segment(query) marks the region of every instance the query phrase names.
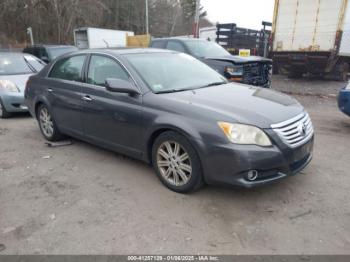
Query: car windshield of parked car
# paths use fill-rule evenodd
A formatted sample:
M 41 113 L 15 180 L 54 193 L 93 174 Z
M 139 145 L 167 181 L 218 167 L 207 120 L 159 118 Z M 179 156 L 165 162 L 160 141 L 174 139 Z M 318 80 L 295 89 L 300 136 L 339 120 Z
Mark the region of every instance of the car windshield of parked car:
M 203 58 L 204 57 L 226 56 L 230 55 L 231 54 L 222 47 L 216 43 L 215 42 L 194 40 L 192 41 L 186 41 L 185 43 L 192 55 Z
M 51 59 L 53 59 L 57 58 L 57 57 L 67 53 L 73 52 L 78 50 L 77 48 L 72 46 L 73 47 L 62 47 L 48 48 L 48 52 Z
M 153 92 L 157 93 L 181 91 L 222 84 L 227 83 L 226 79 L 214 70 L 198 60 L 188 55 L 180 53 L 151 53 L 149 54 L 128 54 L 127 58 L 132 65 L 147 84 Z
M 32 64 L 30 61 L 32 59 L 26 59 L 25 57 L 29 58 L 29 54 L 25 56 L 21 54 L 12 54 L 8 53 L 8 54 L 4 53 L 6 54 L 0 54 L 0 75 L 7 75 L 26 74 L 30 74 L 37 71 L 40 71 L 38 65 L 34 66 Z M 40 69 L 44 66 L 43 64 Z
M 35 69 L 35 71 L 39 72 L 46 64 L 46 63 L 42 61 L 31 55 L 24 54 L 24 58 L 26 62 L 27 63 Z

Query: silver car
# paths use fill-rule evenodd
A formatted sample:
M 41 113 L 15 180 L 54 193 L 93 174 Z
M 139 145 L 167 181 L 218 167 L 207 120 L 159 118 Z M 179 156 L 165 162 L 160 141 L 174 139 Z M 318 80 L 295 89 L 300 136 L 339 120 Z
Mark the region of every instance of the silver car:
M 28 109 L 24 103 L 24 91 L 26 83 L 29 77 L 34 74 L 40 71 L 46 64 L 34 56 L 28 54 L 8 52 L 0 52 L 0 118 L 6 118 L 11 117 L 12 113 L 21 112 L 27 112 Z

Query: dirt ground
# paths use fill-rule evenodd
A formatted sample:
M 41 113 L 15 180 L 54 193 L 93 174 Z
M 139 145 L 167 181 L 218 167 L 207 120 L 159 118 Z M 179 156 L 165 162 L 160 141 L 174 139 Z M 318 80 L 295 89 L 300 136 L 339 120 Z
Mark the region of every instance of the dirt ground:
M 251 190 L 207 186 L 192 195 L 182 195 L 171 192 L 160 183 L 148 165 L 76 140 L 70 146 L 51 148 L 46 145 L 35 121 L 28 116 L 19 116 L 6 120 L 0 120 L 0 254 L 212 254 L 350 254 L 350 119 L 338 111 L 334 96 L 344 83 L 304 79 L 295 81 L 279 77 L 274 77 L 273 88 L 304 95 L 295 96 L 309 111 L 315 127 L 316 141 L 313 161 L 300 175 L 286 179 L 275 184 Z M 317 96 L 307 94 L 316 92 Z

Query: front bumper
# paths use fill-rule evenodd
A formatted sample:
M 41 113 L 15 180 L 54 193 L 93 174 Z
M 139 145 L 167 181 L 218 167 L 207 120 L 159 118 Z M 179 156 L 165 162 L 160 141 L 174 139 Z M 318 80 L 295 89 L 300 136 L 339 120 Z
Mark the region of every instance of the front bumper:
M 24 100 L 24 94 L 22 93 L 2 93 L 0 94 L 2 102 L 6 110 L 7 111 L 12 113 L 21 112 L 28 112 L 28 108 L 25 103 Z
M 350 116 L 350 90 L 348 90 L 344 89 L 340 91 L 338 98 L 338 106 L 341 111 L 347 115 Z
M 253 145 L 240 145 L 228 144 L 211 146 L 210 148 L 202 148 L 201 156 L 205 181 L 209 184 L 237 185 L 249 188 L 266 184 L 297 174 L 309 164 L 312 158 L 314 140 L 314 136 L 304 144 L 296 148 L 291 148 L 284 144 L 272 130 L 267 131 L 274 142 L 274 145 L 270 147 L 261 147 Z M 250 170 L 258 170 L 258 178 L 252 182 L 248 180 L 247 175 Z

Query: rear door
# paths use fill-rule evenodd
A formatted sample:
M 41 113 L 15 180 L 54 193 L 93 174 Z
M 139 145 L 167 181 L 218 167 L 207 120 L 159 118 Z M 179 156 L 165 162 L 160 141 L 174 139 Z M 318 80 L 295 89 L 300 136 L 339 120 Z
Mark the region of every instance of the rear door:
M 49 100 L 53 115 L 59 127 L 65 132 L 82 135 L 83 133 L 81 118 L 82 97 L 81 90 L 82 92 L 83 70 L 87 55 L 83 54 L 81 55 L 76 55 L 60 59 L 55 64 L 50 72 L 46 81 L 46 96 Z
M 82 92 L 84 101 L 82 105 L 82 117 L 85 134 L 88 138 L 103 144 L 120 152 L 133 155 L 140 153 L 141 147 L 141 121 L 142 99 L 142 95 L 134 96 L 126 94 L 107 91 L 105 87 L 105 82 L 107 78 L 120 79 L 134 83 L 129 74 L 120 63 L 113 57 L 101 54 L 92 54 L 89 60 L 89 64 L 86 75 L 86 83 L 83 84 Z

